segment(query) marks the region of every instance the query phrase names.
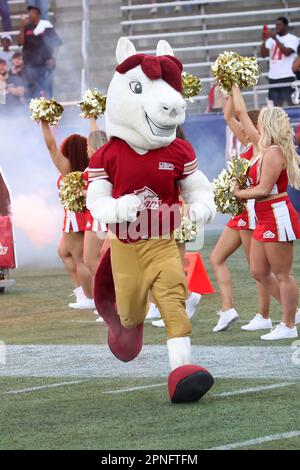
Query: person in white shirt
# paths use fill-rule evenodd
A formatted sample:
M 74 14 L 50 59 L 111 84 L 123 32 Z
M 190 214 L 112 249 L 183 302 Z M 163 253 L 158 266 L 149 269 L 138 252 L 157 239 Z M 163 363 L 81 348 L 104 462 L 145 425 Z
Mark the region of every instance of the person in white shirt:
M 262 57 L 269 57 L 269 73 L 268 75 L 270 84 L 285 83 L 289 83 L 295 80 L 295 75 L 292 69 L 293 63 L 297 55 L 296 52 L 299 44 L 299 40 L 295 35 L 288 33 L 288 27 L 289 23 L 287 18 L 283 17 L 279 17 L 276 21 L 276 31 L 275 33 L 269 30 L 267 26 L 264 26 L 262 37 L 263 41 L 261 45 L 260 52 Z M 287 86 L 288 87 L 270 88 L 268 98 L 272 101 L 274 106 L 283 106 L 284 102 L 291 106 L 292 104 L 291 96 L 293 89 Z
M 10 50 L 10 47 L 12 43 L 12 38 L 9 34 L 5 33 L 1 35 L 1 44 L 2 48 L 0 50 L 0 58 L 6 61 L 7 64 L 10 71 L 12 64 L 12 59 L 14 52 L 15 51 Z

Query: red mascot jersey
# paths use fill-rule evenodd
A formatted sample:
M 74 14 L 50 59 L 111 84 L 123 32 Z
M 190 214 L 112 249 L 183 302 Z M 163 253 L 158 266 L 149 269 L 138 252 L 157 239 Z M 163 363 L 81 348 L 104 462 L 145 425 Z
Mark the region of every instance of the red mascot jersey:
M 128 224 L 127 222 L 109 227 L 118 237 L 122 242 L 133 242 L 170 233 L 180 225 L 181 220 L 178 195 L 179 194 L 178 181 L 185 178 L 193 173 L 198 169 L 196 156 L 191 145 L 187 142 L 177 138 L 167 147 L 151 150 L 142 156 L 138 154 L 124 141 L 118 138 L 113 138 L 96 152 L 91 159 L 89 167 L 89 182 L 105 179 L 113 185 L 112 198 L 118 198 L 128 194 L 135 194 L 140 198 L 142 205 L 136 222 Z

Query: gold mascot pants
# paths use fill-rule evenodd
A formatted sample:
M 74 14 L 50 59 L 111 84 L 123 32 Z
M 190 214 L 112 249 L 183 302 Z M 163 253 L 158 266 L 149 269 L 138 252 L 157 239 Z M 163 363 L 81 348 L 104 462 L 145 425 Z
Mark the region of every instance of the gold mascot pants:
M 174 239 L 152 239 L 139 241 L 131 244 L 123 243 L 112 235 L 111 240 L 111 259 L 116 295 L 117 306 L 122 325 L 129 328 L 144 322 L 148 308 L 148 298 L 150 289 L 157 306 L 165 323 L 168 339 L 189 336 L 191 332 L 191 324 L 185 311 L 186 288 L 185 277 L 179 252 Z

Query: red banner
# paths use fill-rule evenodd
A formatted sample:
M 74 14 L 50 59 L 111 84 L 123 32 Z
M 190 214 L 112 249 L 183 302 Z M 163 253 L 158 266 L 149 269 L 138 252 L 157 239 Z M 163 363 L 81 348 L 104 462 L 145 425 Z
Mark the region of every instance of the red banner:
M 9 216 L 0 216 L 0 268 L 5 269 L 14 269 L 16 266 L 15 259 L 14 246 L 12 226 L 11 217 Z

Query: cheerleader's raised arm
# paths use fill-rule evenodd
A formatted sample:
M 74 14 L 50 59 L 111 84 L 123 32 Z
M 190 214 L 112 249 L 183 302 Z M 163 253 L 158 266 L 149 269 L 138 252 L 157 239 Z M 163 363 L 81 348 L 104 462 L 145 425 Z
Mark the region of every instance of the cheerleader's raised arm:
M 67 174 L 71 172 L 71 164 L 69 159 L 64 156 L 58 147 L 55 139 L 52 133 L 50 125 L 46 121 L 42 121 L 42 128 L 44 139 L 50 155 L 54 164 L 62 176 L 63 177 L 67 175 Z

